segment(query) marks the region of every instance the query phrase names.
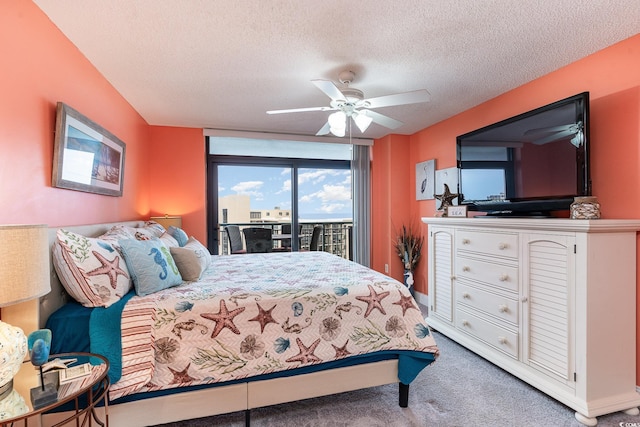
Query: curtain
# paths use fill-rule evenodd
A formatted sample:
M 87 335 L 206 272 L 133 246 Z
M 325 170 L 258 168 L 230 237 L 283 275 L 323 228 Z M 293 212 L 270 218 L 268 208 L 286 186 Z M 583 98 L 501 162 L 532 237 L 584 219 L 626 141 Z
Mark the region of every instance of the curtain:
M 353 257 L 354 261 L 368 267 L 370 266 L 370 234 L 371 229 L 370 218 L 370 146 L 362 145 L 353 145 L 351 166 L 352 176 L 353 202 Z

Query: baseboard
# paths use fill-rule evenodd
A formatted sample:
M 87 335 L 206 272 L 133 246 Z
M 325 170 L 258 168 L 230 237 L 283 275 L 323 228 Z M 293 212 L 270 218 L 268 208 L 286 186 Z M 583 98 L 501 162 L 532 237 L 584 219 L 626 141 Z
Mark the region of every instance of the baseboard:
M 429 307 L 429 296 L 426 294 L 421 293 L 416 291 L 415 293 L 414 291 L 414 297 L 418 303 L 419 303 L 428 307 Z

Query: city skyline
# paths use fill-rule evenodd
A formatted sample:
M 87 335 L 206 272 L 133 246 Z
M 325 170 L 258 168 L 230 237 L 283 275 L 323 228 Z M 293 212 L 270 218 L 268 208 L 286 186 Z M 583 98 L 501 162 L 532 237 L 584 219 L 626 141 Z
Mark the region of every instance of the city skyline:
M 236 166 L 220 165 L 218 169 L 218 191 L 219 197 L 238 194 L 250 195 L 251 210 L 269 210 L 278 207 L 282 209 L 291 209 L 291 169 L 280 167 L 248 166 Z M 298 201 L 299 216 L 312 219 L 329 218 L 352 218 L 351 181 L 351 170 L 336 169 L 301 168 L 298 171 Z

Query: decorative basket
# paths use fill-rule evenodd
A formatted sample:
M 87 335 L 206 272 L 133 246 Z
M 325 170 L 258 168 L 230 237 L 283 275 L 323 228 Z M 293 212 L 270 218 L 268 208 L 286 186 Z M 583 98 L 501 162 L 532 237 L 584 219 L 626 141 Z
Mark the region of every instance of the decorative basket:
M 596 219 L 600 218 L 600 205 L 596 197 L 575 197 L 573 202 L 570 207 L 571 217 L 573 219 Z

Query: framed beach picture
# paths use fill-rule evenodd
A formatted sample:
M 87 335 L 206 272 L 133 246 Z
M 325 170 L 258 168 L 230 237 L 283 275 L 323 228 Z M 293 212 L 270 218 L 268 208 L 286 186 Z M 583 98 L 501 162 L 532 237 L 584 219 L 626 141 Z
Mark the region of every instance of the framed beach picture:
M 435 179 L 435 159 L 433 159 L 416 164 L 416 200 L 421 200 L 434 199 Z
M 126 145 L 117 137 L 66 104 L 59 102 L 57 108 L 52 177 L 52 185 L 55 187 L 112 196 L 122 196 L 123 188 L 125 152 Z

